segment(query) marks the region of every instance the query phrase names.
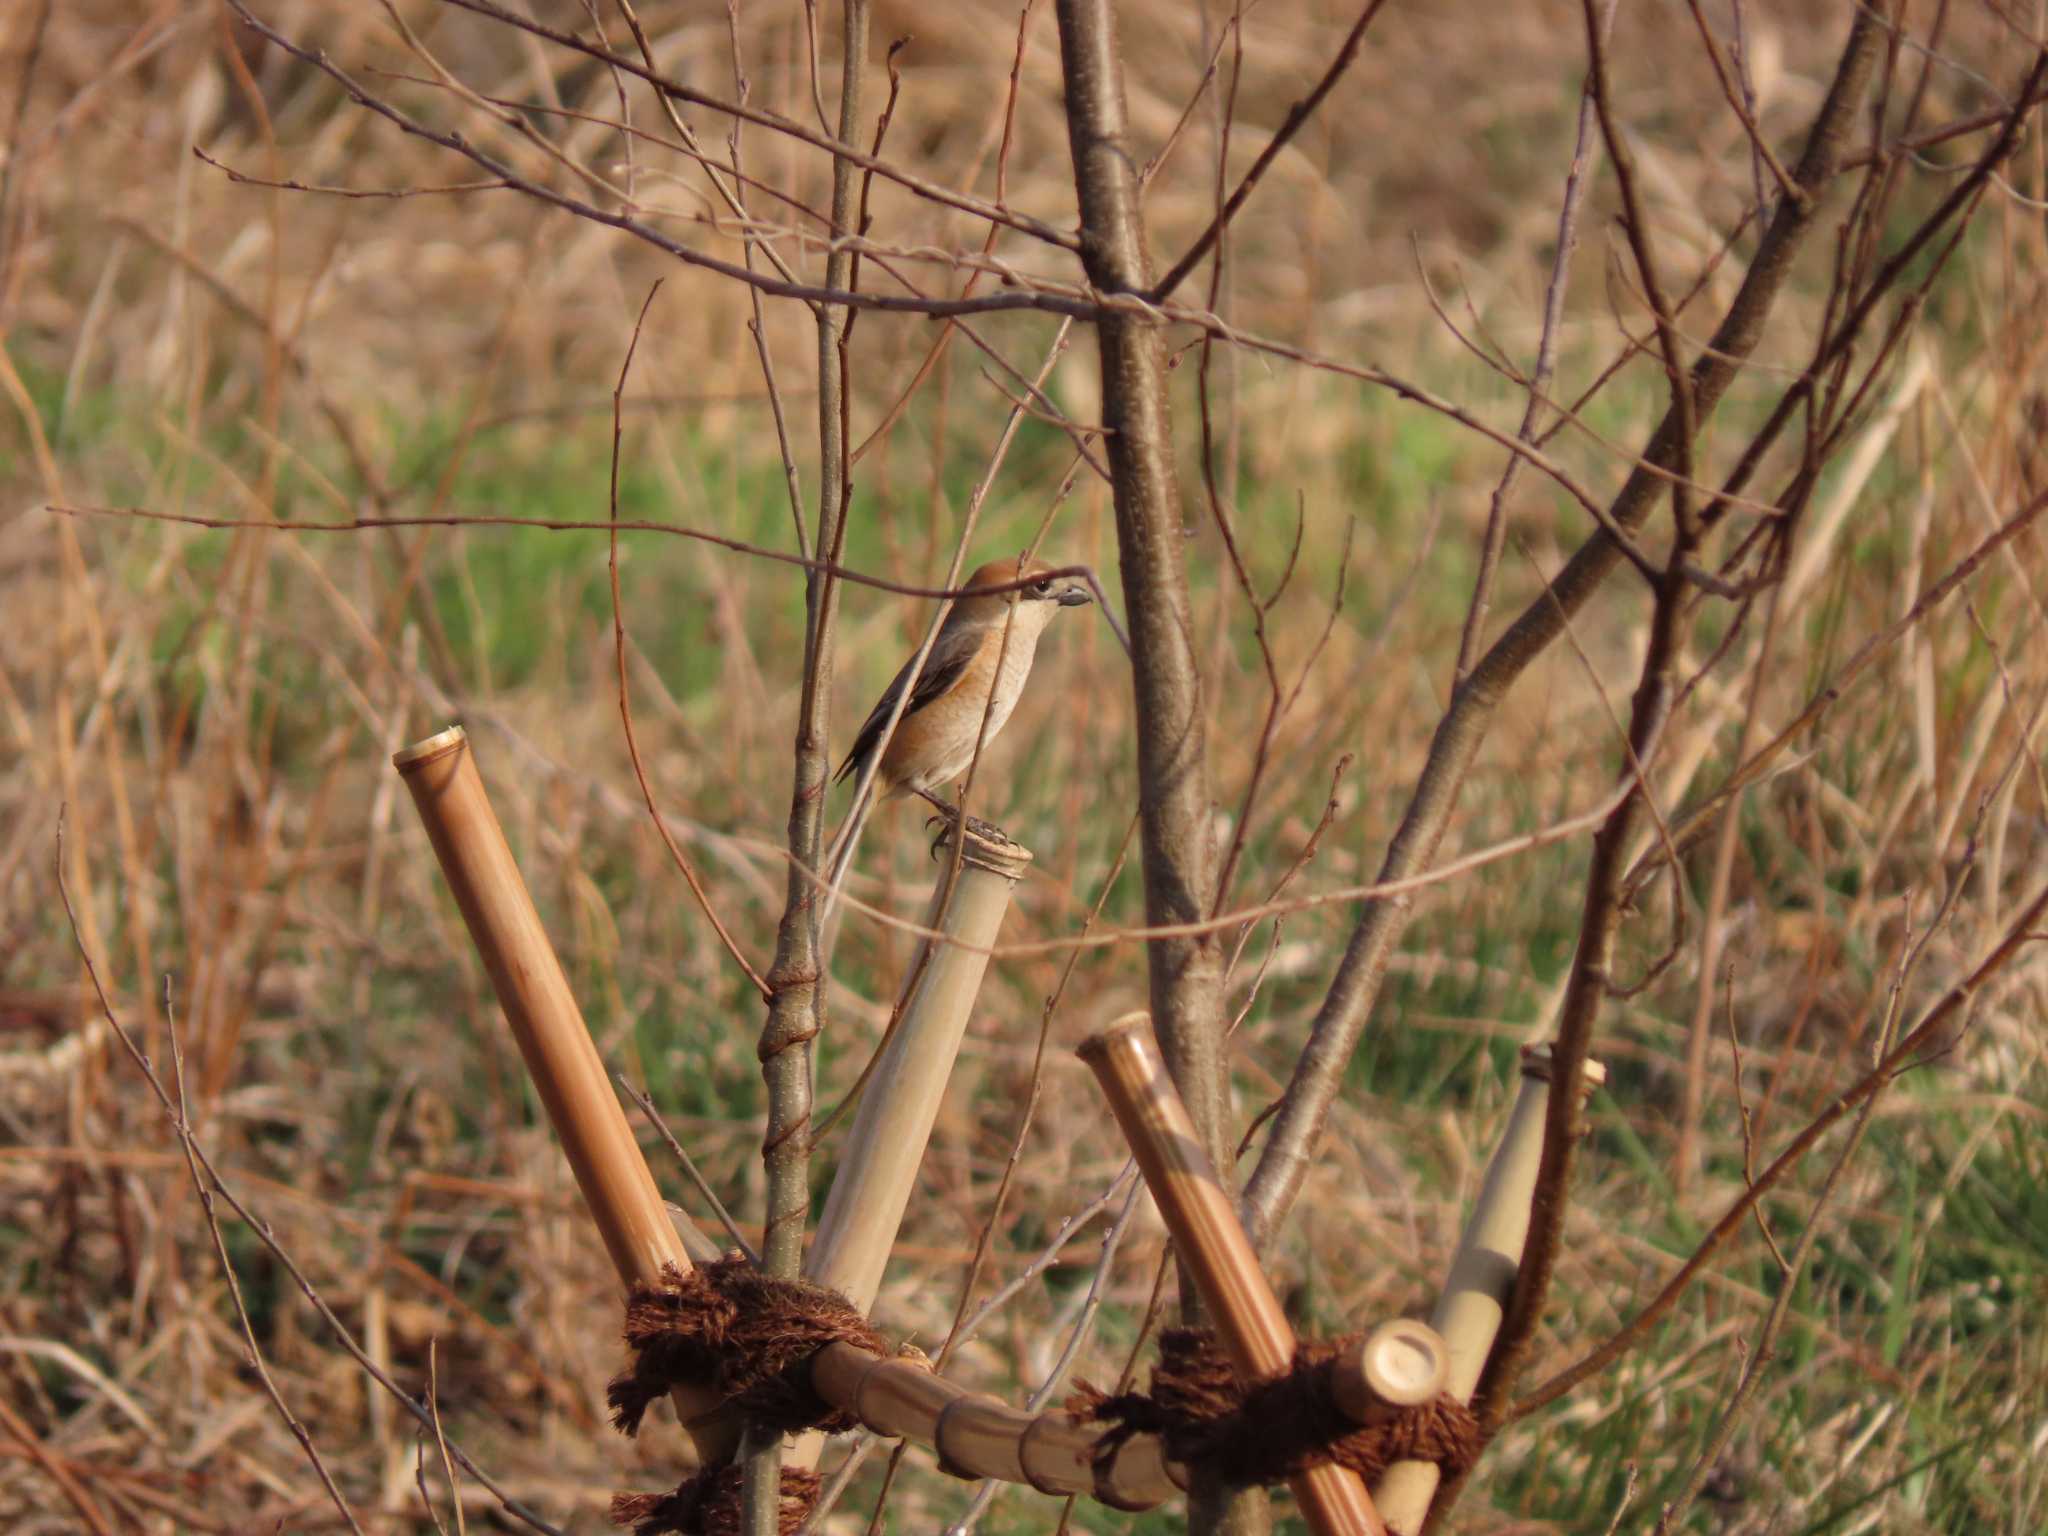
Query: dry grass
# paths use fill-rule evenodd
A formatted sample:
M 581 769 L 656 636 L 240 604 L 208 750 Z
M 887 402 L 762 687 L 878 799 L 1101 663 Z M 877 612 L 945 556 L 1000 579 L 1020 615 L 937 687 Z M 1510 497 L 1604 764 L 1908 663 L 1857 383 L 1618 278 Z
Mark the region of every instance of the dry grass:
M 52 515 L 52 503 L 286 521 L 401 513 L 603 518 L 609 399 L 634 314 L 658 275 L 626 432 L 622 510 L 790 547 L 790 515 L 740 292 L 615 233 L 503 193 L 338 200 L 234 185 L 189 146 L 251 174 L 355 189 L 439 186 L 472 178 L 346 103 L 330 83 L 187 5 L 93 2 L 0 14 L 0 98 L 8 115 L 38 36 L 0 215 L 0 1510 L 22 1532 L 81 1528 L 60 1473 L 87 1488 L 113 1530 L 306 1530 L 337 1522 L 290 1435 L 255 1388 L 175 1137 L 83 991 L 52 874 L 59 814 L 81 939 L 125 1022 L 167 1061 L 167 974 L 200 1135 L 351 1328 L 411 1389 L 430 1341 L 449 1431 L 560 1524 L 599 1529 L 609 1491 L 668 1481 L 661 1435 L 634 1445 L 602 1423 L 614 1289 L 387 754 L 457 716 L 468 725 L 517 852 L 609 1062 L 649 1085 L 737 1210 L 758 1212 L 756 1002 L 691 905 L 641 810 L 618 726 L 601 537 L 485 527 L 319 537 Z M 1783 1366 L 1694 1516 L 1694 1529 L 2040 1531 L 2047 963 L 2028 950 L 1977 1002 L 1967 1034 L 1885 1105 L 1780 1342 Z M 1742 1041 L 1746 1101 L 1765 1157 L 1860 1068 L 1904 942 L 1966 878 L 1906 1009 L 1965 972 L 2048 870 L 2040 706 L 2047 563 L 2037 534 L 1993 561 L 1958 599 L 1888 650 L 1742 809 L 1713 1000 Z M 1525 361 L 1533 349 L 1582 65 L 1576 10 L 1393 8 L 1345 88 L 1276 165 L 1233 239 L 1231 318 L 1250 330 L 1394 368 L 1512 429 L 1518 390 L 1467 352 L 1428 307 L 1417 259 L 1458 321 Z M 1306 845 L 1337 779 L 1333 820 L 1298 889 L 1372 879 L 1447 689 L 1499 450 L 1441 418 L 1324 373 L 1250 355 L 1218 358 L 1244 534 L 1262 585 L 1279 579 L 1301 507 L 1304 550 L 1275 648 L 1298 669 L 1321 633 L 1347 531 L 1345 601 L 1279 741 L 1236 900 L 1260 899 Z M 1512 1089 L 1512 1046 L 1543 1035 L 1569 962 L 1587 850 L 1582 836 L 1425 896 L 1277 1263 L 1306 1327 L 1426 1307 Z M 1674 811 L 1719 783 L 1754 672 L 1762 725 L 1775 730 L 1867 638 L 2042 487 L 2039 338 L 2047 335 L 2039 209 L 2001 191 L 1936 289 L 1898 388 L 1866 427 L 1867 478 L 1837 473 L 1844 520 L 1818 541 L 1806 599 L 1760 673 L 1751 632 L 1684 714 L 1659 781 Z M 749 953 L 764 954 L 781 901 L 781 828 L 803 631 L 794 572 L 651 536 L 627 541 L 624 586 L 638 732 L 665 806 Z M 1717 1022 L 1698 1171 L 1673 1184 L 1699 945 L 1609 1014 L 1596 1051 L 1614 1069 L 1585 1166 L 1538 1377 L 1611 1332 L 1742 1187 L 1743 1143 L 1726 1038 Z M 1775 1284 L 1769 1253 L 1752 1231 L 1647 1347 L 1496 1446 L 1457 1526 L 1474 1531 L 1597 1529 L 1640 1468 L 1635 1526 L 1691 1462 Z M 1114 641 L 1064 618 L 980 784 L 1039 865 L 1004 932 L 1009 940 L 1070 935 L 1101 891 L 1134 801 L 1129 694 Z M 1058 952 L 1000 960 L 991 974 L 877 1318 L 893 1335 L 942 1336 L 1014 1133 Z M 1610 782 L 1647 601 L 1621 582 L 1511 697 L 1463 801 L 1454 848 L 1521 834 L 1593 803 Z M 1623 8 L 1617 101 L 1675 269 L 1706 260 L 1751 194 L 1750 160 L 1686 20 Z M 368 1528 L 419 1530 L 411 1423 L 372 1392 L 250 1233 L 226 1235 L 268 1362 Z M 1007 402 L 965 344 L 859 468 L 849 564 L 929 580 Z M 1016 13 L 1004 6 L 883 5 L 877 40 L 914 33 L 891 153 L 988 194 Z M 518 100 L 572 158 L 626 176 L 617 134 L 539 108 L 616 112 L 611 79 L 473 16 L 408 4 L 428 48 L 472 88 Z M 991 1274 L 1013 1275 L 1123 1156 L 1084 1070 L 1053 1051 Z M 1235 1066 L 1241 1124 L 1284 1080 L 1350 925 L 1339 904 L 1253 934 Z M 1234 805 L 1266 694 L 1193 469 L 1193 351 L 1178 400 L 1219 798 Z M 961 1377 L 1013 1400 L 1056 1356 L 1094 1264 L 1098 1226 L 959 1354 Z M 1246 28 L 1232 163 L 1241 168 L 1318 72 L 1351 16 L 1257 9 Z M 1589 208 L 1562 343 L 1567 393 L 1645 324 L 1603 179 Z M 263 14 L 436 119 L 515 147 L 426 85 L 378 11 L 282 0 Z M 850 920 L 838 945 L 833 1029 L 822 1050 L 821 1101 L 852 1083 L 882 1023 L 909 940 Z M 1824 87 L 1842 23 L 1835 7 L 1748 17 L 1764 132 L 1782 146 Z M 1049 15 L 1031 20 L 1011 204 L 1064 226 L 1073 217 Z M 1196 7 L 1128 7 L 1138 141 L 1172 129 L 1206 57 Z M 868 591 L 848 598 L 836 719 L 865 707 L 924 622 L 922 606 Z M 1813 252 L 1708 453 L 1738 442 L 1817 324 L 1831 254 Z M 1020 546 L 1056 498 L 1065 439 L 1029 423 L 985 514 L 982 549 Z M 1495 612 L 1505 616 L 1587 532 L 1545 481 L 1525 477 Z M 1148 202 L 1156 250 L 1176 252 L 1213 203 L 1215 119 L 1198 107 Z M 856 436 L 907 384 L 934 327 L 871 314 L 857 328 Z M 1134 946 L 1086 951 L 1051 1026 L 1058 1047 L 1140 1002 Z M 800 7 L 748 5 L 755 99 L 808 117 Z M 1078 1370 L 1121 1369 L 1165 1243 L 1140 1222 L 1111 1272 L 1109 1309 Z M 722 11 L 655 2 L 642 8 L 664 62 L 706 90 L 730 82 Z M 911 813 L 884 813 L 857 893 L 895 913 L 921 912 L 930 869 Z M 737 259 L 738 243 L 697 223 L 702 182 L 641 143 L 630 173 L 675 237 Z M 810 487 L 810 340 L 799 305 L 770 305 L 771 333 Z M 879 183 L 874 225 L 891 243 L 978 244 L 980 231 Z M 1106 492 L 1085 475 L 1046 549 L 1115 566 Z M 1996 16 L 1963 8 L 1943 49 L 2006 88 L 2021 49 Z M 1639 442 L 1661 408 L 1639 361 L 1588 416 L 1607 445 Z M 823 159 L 749 133 L 749 163 L 823 204 Z M 964 1507 L 929 1466 L 897 1484 L 894 1517 L 919 1530 Z M 1014 365 L 1034 369 L 1053 330 L 1044 316 L 979 327 Z M 1962 68 L 1934 72 L 1927 117 L 1961 117 L 1992 99 Z M 1057 365 L 1052 393 L 1081 420 L 1095 412 L 1085 341 Z M 1962 149 L 1907 171 L 1901 217 L 1933 205 Z M 1556 451 L 1582 480 L 1612 486 L 1613 449 L 1582 434 Z M 1631 923 L 1624 969 L 1663 947 L 1668 893 Z M 1768 1203 L 1781 1235 L 1805 1223 L 1818 1167 Z M 1049 1506 L 1011 1491 L 984 1527 L 1050 1528 Z M 1732 290 L 1732 260 L 1685 316 L 1695 338 Z M 1109 892 L 1103 922 L 1140 919 L 1135 867 Z M 1050 253 L 1006 235 L 998 255 L 1054 272 Z M 2007 169 L 2037 198 L 2038 136 Z

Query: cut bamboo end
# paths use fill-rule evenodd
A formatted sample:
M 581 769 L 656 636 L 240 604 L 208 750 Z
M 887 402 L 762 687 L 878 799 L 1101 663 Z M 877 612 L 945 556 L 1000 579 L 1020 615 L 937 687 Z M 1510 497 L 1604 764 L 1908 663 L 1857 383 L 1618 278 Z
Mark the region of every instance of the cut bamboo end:
M 961 856 L 963 865 L 980 868 L 1014 882 L 1022 878 L 1034 859 L 1030 850 L 993 827 L 984 825 L 965 828 L 965 840 Z M 949 828 L 942 832 L 937 848 L 942 860 L 951 845 L 953 829 Z
M 1215 1321 L 1216 1332 L 1240 1373 L 1252 1380 L 1270 1379 L 1290 1369 L 1296 1339 L 1237 1216 L 1235 1202 L 1219 1180 L 1161 1057 L 1146 1014 L 1131 1014 L 1084 1042 L 1078 1051 L 1098 1079 L 1172 1237 L 1177 1251 Z M 1288 1481 L 1306 1523 L 1320 1536 L 1381 1536 L 1385 1529 L 1360 1479 L 1347 1468 L 1329 1463 L 1292 1476 Z
M 402 774 L 438 756 L 465 749 L 467 745 L 466 730 L 461 726 L 455 724 L 397 751 L 393 756 L 393 766 Z
M 1333 1363 L 1331 1390 L 1344 1414 L 1362 1425 L 1383 1417 L 1386 1408 L 1414 1406 L 1434 1400 L 1443 1390 L 1449 1374 L 1449 1350 L 1443 1338 L 1429 1325 L 1413 1319 L 1397 1319 L 1381 1324 Z
M 1553 1061 L 1553 1046 L 1549 1041 L 1523 1047 L 1521 1051 L 1521 1070 L 1523 1074 L 1547 1083 L 1552 1081 Z M 1603 1064 L 1589 1057 L 1583 1064 L 1581 1079 L 1582 1101 L 1606 1081 L 1607 1071 Z

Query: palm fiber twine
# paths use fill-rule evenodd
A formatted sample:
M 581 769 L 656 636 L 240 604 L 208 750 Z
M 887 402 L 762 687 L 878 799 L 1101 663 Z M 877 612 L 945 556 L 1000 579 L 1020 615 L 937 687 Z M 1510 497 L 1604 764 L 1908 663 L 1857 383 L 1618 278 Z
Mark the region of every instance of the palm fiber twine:
M 635 1536 L 658 1536 L 662 1533 L 680 1533 L 684 1536 L 739 1536 L 743 1528 L 742 1468 L 729 1463 L 686 1478 L 675 1491 L 662 1494 L 619 1494 L 611 1500 L 610 1517 L 614 1524 L 634 1526 Z M 801 1528 L 817 1500 L 822 1480 L 815 1472 L 782 1468 L 777 1528 L 781 1536 L 792 1536 Z
M 1299 1342 L 1288 1374 L 1251 1385 L 1243 1380 L 1212 1334 L 1205 1330 L 1179 1328 L 1163 1331 L 1150 1392 L 1109 1396 L 1084 1382 L 1065 1405 L 1074 1418 L 1110 1423 L 1096 1454 L 1110 1457 L 1130 1435 L 1149 1432 L 1161 1437 L 1172 1460 L 1204 1471 L 1228 1486 L 1247 1487 L 1277 1483 L 1311 1467 L 1333 1463 L 1348 1467 L 1370 1483 L 1395 1462 L 1410 1460 L 1439 1464 L 1448 1478 L 1469 1467 L 1481 1445 L 1478 1422 L 1469 1409 L 1448 1395 L 1414 1406 L 1384 1405 L 1371 1423 L 1359 1424 L 1341 1410 L 1330 1386 L 1332 1364 L 1364 1335 Z
M 837 1292 L 805 1281 L 767 1277 L 736 1253 L 684 1273 L 667 1266 L 658 1283 L 636 1285 L 628 1295 L 624 1333 L 633 1358 L 629 1369 L 608 1384 L 614 1426 L 629 1436 L 636 1434 L 649 1406 L 679 1385 L 707 1385 L 754 1423 L 785 1434 L 814 1427 L 830 1434 L 854 1428 L 856 1420 L 818 1397 L 811 1385 L 809 1361 L 823 1346 L 840 1340 L 872 1353 L 886 1353 L 885 1342 L 858 1309 Z M 633 1525 L 637 1536 L 677 1531 L 692 1536 L 737 1536 L 740 1529 L 740 1468 L 729 1464 L 695 1474 L 670 1493 L 619 1495 L 611 1505 L 613 1522 Z M 801 1526 L 818 1494 L 816 1475 L 787 1469 L 782 1473 L 780 1529 L 787 1534 Z
M 810 1384 L 809 1359 L 826 1345 L 840 1340 L 872 1353 L 887 1353 L 882 1337 L 850 1302 L 833 1290 L 807 1282 L 766 1276 L 736 1253 L 684 1273 L 666 1266 L 659 1283 L 634 1286 L 627 1301 L 625 1339 L 633 1354 L 632 1368 L 609 1383 L 608 1394 L 615 1428 L 634 1436 L 649 1405 L 679 1385 L 708 1385 L 751 1421 L 787 1434 L 813 1427 L 832 1434 L 854 1428 L 856 1421 L 819 1398 Z
M 1096 1454 L 1106 1460 L 1136 1433 L 1157 1434 L 1171 1459 L 1234 1487 L 1274 1484 L 1314 1466 L 1335 1462 L 1372 1481 L 1397 1460 L 1430 1461 L 1454 1477 L 1475 1459 L 1481 1437 L 1470 1409 L 1447 1396 L 1410 1408 L 1389 1405 L 1362 1426 L 1342 1412 L 1330 1386 L 1331 1366 L 1361 1335 L 1300 1342 L 1288 1375 L 1247 1385 L 1210 1332 L 1182 1328 L 1164 1331 L 1150 1392 L 1110 1396 L 1083 1382 L 1064 1406 L 1077 1421 L 1106 1423 Z M 635 1286 L 627 1299 L 625 1334 L 633 1362 L 607 1389 L 616 1428 L 635 1435 L 649 1406 L 679 1385 L 709 1386 L 753 1423 L 783 1434 L 814 1428 L 832 1434 L 856 1427 L 852 1416 L 820 1399 L 810 1383 L 810 1359 L 827 1344 L 842 1341 L 873 1354 L 887 1353 L 882 1337 L 843 1295 L 809 1282 L 768 1277 L 735 1254 L 684 1273 L 668 1267 L 658 1283 Z M 610 1517 L 639 1536 L 739 1536 L 742 1473 L 730 1464 L 701 1470 L 667 1493 L 618 1495 Z M 807 1518 L 821 1486 L 814 1473 L 783 1470 L 779 1529 L 790 1536 Z

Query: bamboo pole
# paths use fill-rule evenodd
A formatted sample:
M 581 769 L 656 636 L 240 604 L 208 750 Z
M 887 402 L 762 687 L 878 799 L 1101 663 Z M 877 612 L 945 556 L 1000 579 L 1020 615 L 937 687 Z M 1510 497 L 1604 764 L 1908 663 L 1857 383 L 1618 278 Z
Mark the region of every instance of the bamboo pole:
M 661 1201 L 499 827 L 459 726 L 420 742 L 393 757 L 411 793 L 615 1268 L 627 1284 L 656 1279 L 665 1263 L 687 1272 L 690 1248 L 715 1253 L 716 1244 Z M 912 1437 L 937 1449 L 943 1465 L 963 1475 L 1026 1482 L 1046 1493 L 1087 1495 L 1121 1509 L 1147 1509 L 1186 1490 L 1187 1475 L 1153 1435 L 1130 1435 L 1109 1458 L 1098 1456 L 1102 1430 L 1057 1410 L 1031 1416 L 945 1381 L 923 1366 L 835 1342 L 812 1359 L 812 1381 L 820 1396 L 881 1435 Z M 1338 1365 L 1338 1399 L 1414 1401 L 1428 1340 L 1391 1335 L 1389 1324 Z M 738 1428 L 709 1392 L 677 1393 L 678 1409 L 699 1465 L 714 1465 L 731 1455 Z M 966 900 L 959 937 L 971 939 L 971 924 L 988 923 L 982 949 L 992 940 L 1012 883 L 1027 852 L 994 850 L 1012 862 L 992 868 L 963 859 L 984 889 Z M 973 997 L 967 977 L 919 984 L 942 995 Z
M 614 1268 L 626 1285 L 657 1282 L 665 1265 L 688 1273 L 692 1264 L 629 1127 L 488 798 L 462 728 L 457 725 L 395 753 L 392 763 L 404 779 Z M 708 1389 L 674 1394 L 684 1432 L 700 1465 L 714 1464 L 730 1454 L 738 1428 Z
M 942 877 L 923 925 L 959 942 L 922 940 L 907 973 L 899 1021 L 879 1050 L 804 1267 L 804 1276 L 840 1292 L 864 1313 L 871 1309 L 907 1207 L 972 1009 L 1013 890 L 1032 859 L 1029 850 L 1006 840 L 999 842 L 970 830 L 950 897 Z
M 1032 1417 L 936 1376 L 927 1366 L 898 1358 L 879 1358 L 844 1343 L 828 1344 L 812 1361 L 812 1385 L 822 1398 L 851 1413 L 879 1436 L 912 1439 L 934 1447 L 943 1466 L 959 1475 L 1027 1483 L 1048 1494 L 1082 1494 L 1124 1510 L 1148 1509 L 1186 1490 L 1186 1469 L 1168 1461 L 1156 1435 L 1130 1435 L 1109 1458 L 1098 1458 L 1102 1430 L 1055 1409 Z
M 939 879 L 922 926 L 944 933 L 958 944 L 921 940 L 905 973 L 896 1023 L 879 1050 L 804 1267 L 805 1277 L 842 1293 L 864 1314 L 871 1310 L 902 1223 L 989 958 L 1014 889 L 1033 857 L 1024 846 L 967 829 L 956 880 Z M 817 1465 L 825 1439 L 813 1431 L 798 1437 L 785 1456 L 785 1465 L 807 1470 Z M 950 848 L 950 830 L 939 847 Z
M 1297 1339 L 1237 1217 L 1234 1199 L 1220 1182 L 1164 1065 L 1146 1013 L 1129 1015 L 1083 1043 L 1078 1052 L 1096 1074 L 1174 1240 L 1177 1252 L 1215 1319 L 1217 1332 L 1238 1370 L 1249 1380 L 1269 1379 L 1289 1371 Z M 1305 1521 L 1318 1536 L 1384 1536 L 1385 1528 L 1358 1476 L 1347 1467 L 1325 1463 L 1288 1479 Z
M 1530 1207 L 1541 1158 L 1551 1074 L 1551 1046 L 1543 1044 L 1523 1048 L 1520 1090 L 1493 1157 L 1431 1321 L 1449 1346 L 1449 1371 L 1445 1389 L 1461 1403 L 1470 1400 L 1486 1364 L 1514 1288 L 1530 1222 Z M 1373 1491 L 1389 1529 L 1399 1536 L 1411 1536 L 1420 1531 L 1440 1481 L 1440 1469 L 1433 1463 L 1400 1461 L 1386 1470 Z M 1605 1067 L 1588 1059 L 1580 1089 L 1587 1094 L 1605 1079 Z

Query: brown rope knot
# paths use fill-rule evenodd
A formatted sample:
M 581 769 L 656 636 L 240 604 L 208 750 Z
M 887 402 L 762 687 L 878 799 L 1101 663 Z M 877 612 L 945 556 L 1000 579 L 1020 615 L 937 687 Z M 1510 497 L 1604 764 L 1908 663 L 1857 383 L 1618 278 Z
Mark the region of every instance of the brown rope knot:
M 665 1533 L 678 1533 L 682 1536 L 739 1536 L 742 1529 L 742 1469 L 732 1463 L 686 1478 L 673 1492 L 662 1494 L 623 1494 L 613 1497 L 609 1514 L 613 1524 L 634 1526 L 634 1536 L 661 1536 Z M 822 1479 L 814 1472 L 785 1468 L 781 1472 L 778 1528 L 782 1536 L 794 1536 L 817 1503 Z
M 660 1284 L 635 1286 L 628 1298 L 624 1336 L 633 1354 L 631 1368 L 608 1385 L 614 1425 L 628 1435 L 636 1434 L 648 1405 L 680 1385 L 707 1385 L 755 1421 L 785 1433 L 816 1427 L 832 1434 L 854 1427 L 854 1421 L 819 1398 L 811 1386 L 807 1362 L 823 1346 L 840 1340 L 872 1353 L 884 1353 L 884 1341 L 854 1306 L 835 1291 L 803 1281 L 767 1277 L 736 1254 L 682 1274 L 668 1267 Z
M 1478 1425 L 1470 1410 L 1447 1395 L 1414 1407 L 1388 1406 L 1371 1424 L 1359 1425 L 1340 1410 L 1330 1385 L 1331 1364 L 1362 1336 L 1301 1341 L 1287 1375 L 1247 1386 L 1210 1332 L 1175 1328 L 1162 1334 L 1150 1392 L 1110 1397 L 1084 1382 L 1066 1405 L 1077 1418 L 1111 1423 L 1097 1454 L 1109 1457 L 1131 1434 L 1150 1433 L 1161 1437 L 1171 1458 L 1234 1487 L 1273 1484 L 1314 1466 L 1332 1463 L 1348 1466 L 1369 1482 L 1398 1460 L 1434 1462 L 1450 1477 L 1471 1463 L 1480 1444 Z

